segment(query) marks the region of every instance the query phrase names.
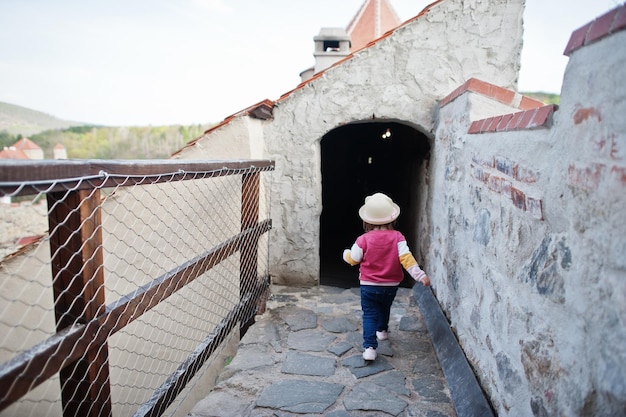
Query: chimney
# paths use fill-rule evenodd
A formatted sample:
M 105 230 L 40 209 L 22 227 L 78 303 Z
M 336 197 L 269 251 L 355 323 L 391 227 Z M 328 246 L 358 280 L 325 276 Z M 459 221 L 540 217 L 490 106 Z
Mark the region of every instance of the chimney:
M 310 78 L 315 74 L 326 69 L 350 54 L 350 39 L 344 28 L 322 28 L 317 36 L 314 37 L 314 43 L 315 47 L 314 51 L 315 63 L 314 67 L 304 71 L 300 74 L 302 82 Z

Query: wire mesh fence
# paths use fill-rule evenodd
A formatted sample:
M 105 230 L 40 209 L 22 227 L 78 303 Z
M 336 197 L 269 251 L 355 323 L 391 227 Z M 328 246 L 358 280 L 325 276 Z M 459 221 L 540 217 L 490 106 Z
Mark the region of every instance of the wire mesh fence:
M 0 272 L 0 416 L 105 416 L 184 415 L 193 404 L 194 385 L 211 383 L 210 374 L 220 363 L 258 310 L 269 285 L 269 171 L 274 170 L 272 161 L 179 162 L 169 161 L 146 163 L 87 163 L 47 161 L 36 165 L 20 164 L 0 166 L 0 197 L 14 201 L 3 205 L 1 224 L 4 244 Z

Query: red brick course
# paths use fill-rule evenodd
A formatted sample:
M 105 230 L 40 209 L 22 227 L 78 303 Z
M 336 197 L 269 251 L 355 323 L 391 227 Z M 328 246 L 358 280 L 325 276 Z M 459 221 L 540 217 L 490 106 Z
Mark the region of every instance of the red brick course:
M 623 5 L 610 11 L 578 29 L 573 32 L 564 51 L 564 55 L 568 56 L 574 51 L 606 37 L 619 31 L 626 29 L 626 5 Z
M 466 92 L 473 92 L 493 99 L 506 105 L 523 110 L 544 106 L 542 102 L 528 97 L 522 96 L 515 92 L 475 78 L 470 78 L 463 84 L 457 88 L 441 100 L 440 105 L 442 107 L 451 102 Z M 519 105 L 516 101 L 520 101 Z
M 527 194 L 524 190 L 530 184 L 537 182 L 539 178 L 539 174 L 526 166 L 502 156 L 486 157 L 484 155 L 474 154 L 470 163 L 470 175 L 476 180 L 481 183 L 490 191 L 497 193 L 506 198 L 517 208 L 528 213 L 532 217 L 539 220 L 543 220 L 543 205 L 542 200 L 533 196 Z M 625 175 L 624 180 L 626 182 L 626 172 L 614 174 L 618 176 L 621 174 Z
M 513 205 L 522 210 L 526 210 L 526 197 L 525 193 L 521 190 L 515 187 L 511 187 L 511 194 Z
M 540 107 L 511 114 L 507 114 L 474 121 L 472 123 L 468 131 L 469 134 L 506 131 L 539 128 L 549 128 L 552 124 L 553 113 L 559 108 L 553 104 Z

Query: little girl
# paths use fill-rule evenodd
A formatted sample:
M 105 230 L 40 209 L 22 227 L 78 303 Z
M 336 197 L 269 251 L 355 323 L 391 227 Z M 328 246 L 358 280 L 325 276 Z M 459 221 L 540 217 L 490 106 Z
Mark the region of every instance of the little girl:
M 365 198 L 365 203 L 359 210 L 359 215 L 362 220 L 365 233 L 358 237 L 351 249 L 344 249 L 343 259 L 352 266 L 360 264 L 360 274 L 361 304 L 363 315 L 363 359 L 369 361 L 375 360 L 379 340 L 386 340 L 391 306 L 395 298 L 399 284 L 403 279 L 403 267 L 417 281 L 426 286 L 430 285 L 429 277 L 421 270 L 409 249 L 405 237 L 398 231 L 394 230 L 393 226 L 400 213 L 400 208 L 385 194 L 377 193 Z

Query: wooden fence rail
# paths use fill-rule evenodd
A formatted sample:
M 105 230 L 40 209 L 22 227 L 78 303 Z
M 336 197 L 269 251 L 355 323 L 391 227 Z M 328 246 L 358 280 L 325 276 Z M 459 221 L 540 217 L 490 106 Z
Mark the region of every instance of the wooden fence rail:
M 137 416 L 159 416 L 177 396 L 206 360 L 236 327 L 245 328 L 254 317 L 258 303 L 269 286 L 269 276 L 257 277 L 257 266 L 259 237 L 271 229 L 271 219 L 259 220 L 259 201 L 260 173 L 274 169 L 274 162 L 265 160 L 227 161 L 168 161 L 10 161 L 0 164 L 0 195 L 20 196 L 45 193 L 49 209 L 48 218 L 53 287 L 56 334 L 16 356 L 0 366 L 0 410 L 5 409 L 41 383 L 58 374 L 61 382 L 61 399 L 64 416 L 112 416 L 108 340 L 114 334 L 227 258 L 240 252 L 240 264 L 240 301 L 177 369 L 136 412 Z M 120 187 L 195 179 L 199 174 L 211 172 L 211 177 L 241 175 L 241 225 L 240 232 L 108 305 L 105 301 L 105 273 L 103 253 L 100 189 L 108 187 Z

